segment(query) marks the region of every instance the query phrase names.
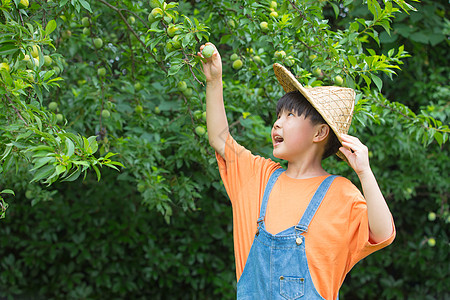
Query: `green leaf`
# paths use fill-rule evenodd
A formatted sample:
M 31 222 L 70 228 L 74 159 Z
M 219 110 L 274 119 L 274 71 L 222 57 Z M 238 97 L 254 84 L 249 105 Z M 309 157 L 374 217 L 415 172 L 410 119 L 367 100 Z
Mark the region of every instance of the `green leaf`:
M 51 175 L 55 170 L 55 166 L 51 165 L 47 165 L 35 173 L 33 178 L 30 182 L 30 183 L 38 181 Z
M 84 0 L 78 0 L 81 5 L 87 10 L 91 13 L 92 13 L 91 7 L 90 7 L 89 3 Z
M 97 175 L 97 179 L 99 182 L 101 178 L 101 174 L 97 166 L 93 165 L 92 166 L 95 171 Z
M 50 20 L 47 24 L 45 30 L 46 35 L 49 35 L 56 29 L 57 25 L 56 21 L 54 20 Z
M 66 156 L 68 156 L 70 158 L 74 153 L 74 148 L 75 150 L 74 143 L 68 138 L 66 138 L 66 145 L 67 149 Z
M 5 189 L 1 191 L 0 194 L 11 194 L 15 196 L 15 194 L 13 190 L 7 189 Z
M 381 79 L 377 76 L 371 73 L 371 78 L 377 87 L 380 92 L 381 92 L 382 86 L 383 84 Z

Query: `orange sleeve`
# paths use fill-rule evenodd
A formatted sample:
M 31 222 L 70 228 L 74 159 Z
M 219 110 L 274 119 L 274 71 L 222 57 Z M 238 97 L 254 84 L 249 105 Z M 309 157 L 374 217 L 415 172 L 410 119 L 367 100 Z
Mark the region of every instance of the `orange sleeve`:
M 255 185 L 255 183 L 265 184 L 263 180 L 267 179 L 274 170 L 281 166 L 269 159 L 264 158 L 260 156 L 254 155 L 248 150 L 235 141 L 229 133 L 226 141 L 224 158 L 222 157 L 216 152 L 216 158 L 218 162 L 219 171 L 225 187 L 232 203 L 239 201 L 243 194 L 242 191 L 248 189 L 259 189 L 258 184 Z
M 365 200 L 361 194 L 354 199 L 351 213 L 348 232 L 349 234 L 349 238 L 350 254 L 347 266 L 348 271 L 358 262 L 372 253 L 381 249 L 391 244 L 395 238 L 396 232 L 393 218 L 392 221 L 393 232 L 387 239 L 378 243 L 371 242 L 368 218 L 367 205 Z

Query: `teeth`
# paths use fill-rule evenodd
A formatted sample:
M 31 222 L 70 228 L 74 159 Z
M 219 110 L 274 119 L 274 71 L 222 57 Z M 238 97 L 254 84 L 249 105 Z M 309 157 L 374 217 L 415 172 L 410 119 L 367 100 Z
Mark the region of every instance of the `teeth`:
M 274 139 L 276 142 L 283 142 L 284 139 L 280 136 L 275 136 Z

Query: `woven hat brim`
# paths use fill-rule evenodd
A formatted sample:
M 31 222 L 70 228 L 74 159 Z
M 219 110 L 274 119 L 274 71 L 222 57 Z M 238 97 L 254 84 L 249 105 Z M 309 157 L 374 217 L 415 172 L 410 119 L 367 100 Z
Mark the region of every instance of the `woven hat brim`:
M 283 66 L 281 64 L 275 63 L 273 67 L 277 79 L 286 93 L 294 91 L 299 91 L 305 97 L 324 119 L 336 135 L 339 141 L 342 143 L 341 134 L 347 134 L 352 118 L 354 106 L 355 93 L 353 89 L 342 87 L 328 86 L 312 88 L 308 89 L 302 86 L 292 73 Z M 329 112 L 318 99 L 319 97 L 327 94 L 335 96 L 340 100 L 345 99 L 345 116 L 342 122 L 337 123 L 336 120 L 332 119 Z M 346 161 L 345 155 L 340 150 L 336 154 L 342 159 Z

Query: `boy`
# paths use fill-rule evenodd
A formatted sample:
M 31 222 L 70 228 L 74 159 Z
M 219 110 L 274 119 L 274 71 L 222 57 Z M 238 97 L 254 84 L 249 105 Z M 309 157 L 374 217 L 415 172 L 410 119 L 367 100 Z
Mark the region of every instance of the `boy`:
M 287 93 L 277 103 L 277 119 L 272 127 L 273 155 L 288 162 L 286 170 L 272 160 L 253 155 L 230 136 L 223 102 L 222 65 L 219 53 L 215 47 L 213 55 L 202 63 L 207 83 L 206 94 L 207 126 L 210 145 L 215 149 L 220 173 L 233 207 L 233 229 L 237 278 L 237 299 L 338 299 L 338 291 L 346 275 L 359 260 L 391 243 L 395 236 L 395 229 L 391 214 L 369 165 L 367 148 L 356 138 L 346 134 L 350 125 L 353 109 L 355 93 L 352 89 L 337 87 L 320 87 L 305 89 L 288 70 L 278 64 L 274 64 L 275 75 Z M 354 170 L 360 179 L 364 195 L 346 178 L 329 175 L 322 167 L 321 160 L 337 152 Z

